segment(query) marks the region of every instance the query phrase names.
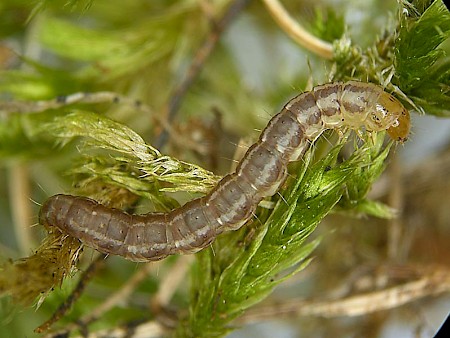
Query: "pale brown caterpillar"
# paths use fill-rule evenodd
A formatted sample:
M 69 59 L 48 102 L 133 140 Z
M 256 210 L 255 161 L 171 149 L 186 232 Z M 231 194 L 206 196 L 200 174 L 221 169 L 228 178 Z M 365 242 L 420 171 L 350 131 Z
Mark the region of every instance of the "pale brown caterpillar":
M 104 253 L 119 255 L 133 261 L 149 261 L 158 260 L 173 254 L 183 254 L 196 252 L 206 247 L 223 231 L 238 229 L 252 217 L 259 202 L 264 198 L 275 194 L 286 178 L 288 163 L 299 159 L 310 144 L 326 129 L 358 129 L 363 128 L 368 131 L 377 131 L 386 130 L 393 139 L 402 142 L 406 140 L 410 129 L 409 113 L 398 100 L 374 84 L 350 81 L 345 83 L 339 82 L 317 86 L 313 90 L 299 95 L 288 102 L 281 111 L 271 119 L 255 144 L 250 147 L 238 165 L 235 172 L 224 177 L 210 193 L 168 213 L 152 213 L 144 215 L 131 215 L 116 209 L 111 209 L 88 198 L 65 195 L 56 195 L 47 199 L 40 211 L 40 223 L 46 226 L 56 226 L 65 234 L 78 238 L 83 243 Z

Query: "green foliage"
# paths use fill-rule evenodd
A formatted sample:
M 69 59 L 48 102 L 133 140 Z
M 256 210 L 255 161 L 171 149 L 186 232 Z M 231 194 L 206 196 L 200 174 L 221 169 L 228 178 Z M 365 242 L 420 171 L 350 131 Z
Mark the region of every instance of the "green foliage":
M 38 303 L 38 307 L 53 289 L 61 286 L 63 279 L 73 274 L 75 263 L 77 262 L 80 251 L 80 244 L 78 240 L 73 238 L 65 238 L 58 234 L 50 234 L 32 256 L 14 262 L 10 261 L 0 266 L 0 294 L 7 294 L 12 296 L 15 302 L 23 305 L 30 306 L 39 296 Z
M 2 18 L 0 21 L 0 40 L 11 36 L 15 34 L 20 34 L 24 29 L 23 23 L 26 19 L 29 14 L 30 8 L 30 1 L 26 0 L 4 0 L 0 2 L 0 14 Z M 6 15 L 4 14 L 9 13 Z
M 77 10 L 86 11 L 93 5 L 94 0 L 51 0 L 53 1 L 45 0 L 37 0 L 32 12 L 31 13 L 30 18 L 34 17 L 37 14 L 41 11 L 51 8 L 62 8 L 67 9 L 73 11 Z
M 395 48 L 395 55 L 396 75 L 401 89 L 420 106 L 429 113 L 444 116 L 450 116 L 450 58 L 439 46 L 450 37 L 450 13 L 441 1 L 434 1 L 427 7 L 428 1 L 416 1 L 410 6 L 405 8 L 406 13 L 401 18 L 397 42 Z
M 382 148 L 384 135 L 379 133 L 373 146 L 369 140 L 365 145 L 355 151 L 350 158 L 341 163 L 337 163 L 337 156 L 345 142 L 345 138 L 323 158 L 315 163 L 312 160 L 313 151 L 309 151 L 296 171 L 296 179 L 280 192 L 283 197 L 279 199 L 267 219 L 256 220 L 250 229 L 246 228 L 234 233 L 223 235 L 214 243 L 212 248 L 199 253 L 195 269 L 192 273 L 193 281 L 189 322 L 180 324 L 178 334 L 182 337 L 211 337 L 224 335 L 229 328 L 227 324 L 248 308 L 258 303 L 270 294 L 274 287 L 304 268 L 310 261 L 309 255 L 319 243 L 319 239 L 304 243 L 320 222 L 341 200 L 341 208 L 350 209 L 356 208 L 372 183 L 382 171 L 390 146 Z
M 319 7 L 315 9 L 315 19 L 311 27 L 311 32 L 316 36 L 326 41 L 332 42 L 336 40 L 341 38 L 345 31 L 345 21 L 344 17 L 340 15 L 333 9 L 329 7 L 323 9 Z
M 156 18 L 129 28 L 126 34 L 122 29 L 114 32 L 81 27 L 60 19 L 50 18 L 43 23 L 39 35 L 42 43 L 57 54 L 71 59 L 83 61 L 97 61 L 91 67 L 87 67 L 80 75 L 96 78 L 101 75 L 103 81 L 115 79 L 121 76 L 133 74 L 168 56 L 173 49 L 177 38 L 175 34 L 179 24 L 178 16 L 183 14 L 182 10 L 167 16 L 165 25 L 170 26 L 171 30 L 161 28 L 161 22 Z
M 157 190 L 174 192 L 178 191 L 197 192 L 206 193 L 218 181 L 218 177 L 198 166 L 161 155 L 159 151 L 144 142 L 142 138 L 132 130 L 124 125 L 97 114 L 83 111 L 76 111 L 69 113 L 51 111 L 40 114 L 16 114 L 10 117 L 5 124 L 0 125 L 0 156 L 7 158 L 21 156 L 35 157 L 52 154 L 55 144 L 63 145 L 76 138 L 81 137 L 83 141 L 78 148 L 81 165 L 72 169 L 72 173 L 76 173 L 89 178 L 90 183 L 94 178 L 100 178 L 104 182 L 123 187 L 137 195 L 153 200 L 158 206 L 164 210 L 175 205 Z M 160 187 L 157 182 L 168 183 L 168 186 Z
M 47 121 L 53 117 L 51 113 L 45 114 L 33 115 L 11 114 L 8 119 L 0 124 L 0 158 L 4 159 L 19 158 L 38 158 L 49 154 L 52 148 L 53 140 L 44 136 L 41 138 L 35 137 L 36 130 L 41 124 L 43 122 Z
M 93 90 L 91 86 L 85 83 L 79 78 L 77 74 L 68 72 L 64 70 L 53 67 L 49 67 L 24 57 L 23 60 L 33 71 L 28 71 L 12 69 L 13 70 L 0 71 L 0 90 L 11 95 L 16 99 L 26 99 L 30 100 L 51 99 L 62 94 L 77 92 L 83 88 Z
M 405 100 L 405 102 L 420 112 L 444 116 L 448 116 L 450 88 L 449 89 L 450 59 L 440 46 L 450 35 L 450 14 L 441 1 L 418 0 L 411 3 L 403 1 L 404 8 L 399 12 L 400 21 L 394 32 L 385 32 L 379 40 L 372 46 L 363 51 L 357 46 L 352 45 L 347 36 L 335 43 L 335 68 L 332 75 L 336 79 L 347 79 L 352 76 L 362 77 L 366 76 L 370 81 L 378 82 L 395 92 Z
M 150 199 L 162 210 L 176 206 L 173 201 L 157 191 L 166 191 L 206 192 L 217 182 L 218 177 L 198 166 L 161 155 L 158 150 L 146 144 L 142 138 L 128 127 L 104 117 L 88 112 L 77 111 L 67 115 L 56 117 L 52 122 L 42 125 L 42 131 L 53 134 L 60 142 L 66 142 L 75 137 L 83 137 L 85 141 L 79 149 L 83 156 L 81 160 L 82 165 L 71 171 L 88 177 L 88 181 L 81 185 L 85 186 L 95 178 L 101 178 L 101 181 L 125 188 L 137 195 Z M 160 188 L 157 182 L 169 183 L 170 186 Z M 109 152 L 99 152 L 95 149 L 103 149 Z

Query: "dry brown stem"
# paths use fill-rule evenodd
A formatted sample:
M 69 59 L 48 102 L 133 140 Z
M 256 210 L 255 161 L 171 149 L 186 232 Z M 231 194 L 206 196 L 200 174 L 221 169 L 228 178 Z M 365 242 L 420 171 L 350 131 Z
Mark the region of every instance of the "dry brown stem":
M 235 0 L 231 4 L 222 18 L 213 25 L 210 32 L 198 50 L 191 63 L 182 81 L 175 87 L 166 107 L 165 112 L 168 125 L 173 120 L 179 109 L 182 101 L 186 93 L 200 73 L 206 61 L 217 44 L 222 34 L 232 21 L 242 10 L 247 4 L 249 0 Z M 164 129 L 154 143 L 156 148 L 160 149 L 164 146 L 168 139 L 168 131 Z
M 104 263 L 105 259 L 105 255 L 99 255 L 89 266 L 84 272 L 81 277 L 77 285 L 70 295 L 58 308 L 50 318 L 45 322 L 35 329 L 35 332 L 40 333 L 47 331 L 50 327 L 60 319 L 67 313 L 75 302 L 80 298 L 89 282 L 95 275 L 98 269 L 102 267 Z
M 450 271 L 446 268 L 437 268 L 432 271 L 427 268 L 428 273 L 416 280 L 392 287 L 377 291 L 342 298 L 342 299 L 326 301 L 309 301 L 302 299 L 295 299 L 283 301 L 283 303 L 276 303 L 251 309 L 237 321 L 240 324 L 244 324 L 261 321 L 267 319 L 306 316 L 335 317 L 356 316 L 364 315 L 383 310 L 391 309 L 428 296 L 434 296 L 446 292 L 450 292 Z
M 286 34 L 299 44 L 308 50 L 318 55 L 327 59 L 331 59 L 333 56 L 333 48 L 331 44 L 320 39 L 314 36 L 301 26 L 298 22 L 293 19 L 278 0 L 263 0 L 269 12 L 282 29 L 286 32 Z

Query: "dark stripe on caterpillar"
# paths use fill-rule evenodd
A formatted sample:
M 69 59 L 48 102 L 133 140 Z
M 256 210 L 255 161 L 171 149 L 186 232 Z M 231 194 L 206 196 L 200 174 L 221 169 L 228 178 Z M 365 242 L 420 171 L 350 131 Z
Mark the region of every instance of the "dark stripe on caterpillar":
M 286 178 L 288 163 L 299 159 L 311 143 L 326 129 L 358 129 L 363 128 L 368 131 L 375 131 L 387 130 L 390 137 L 397 141 L 404 142 L 409 134 L 410 123 L 408 112 L 399 101 L 380 87 L 373 84 L 353 81 L 344 82 L 336 82 L 315 87 L 312 91 L 301 94 L 289 101 L 280 112 L 271 119 L 255 144 L 250 147 L 238 165 L 235 172 L 224 177 L 210 193 L 168 213 L 152 213 L 145 215 L 131 215 L 116 209 L 111 209 L 88 198 L 65 195 L 54 195 L 45 202 L 40 211 L 40 223 L 48 227 L 55 226 L 65 234 L 75 237 L 85 244 L 103 253 L 119 255 L 133 261 L 147 261 L 158 260 L 173 254 L 184 254 L 196 252 L 206 247 L 222 232 L 239 228 L 251 219 L 259 202 L 264 198 L 275 194 Z

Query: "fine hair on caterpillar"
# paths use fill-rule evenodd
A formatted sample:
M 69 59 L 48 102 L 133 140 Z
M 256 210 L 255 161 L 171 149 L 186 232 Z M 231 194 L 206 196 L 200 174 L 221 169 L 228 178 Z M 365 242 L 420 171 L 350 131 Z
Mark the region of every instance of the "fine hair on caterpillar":
M 264 198 L 274 195 L 286 179 L 288 162 L 299 160 L 310 144 L 328 129 L 364 129 L 369 132 L 386 131 L 392 139 L 403 143 L 407 138 L 410 126 L 409 113 L 397 99 L 377 85 L 354 81 L 330 83 L 318 86 L 290 100 L 277 115 L 273 116 L 255 144 L 250 147 L 237 166 L 234 172 L 225 176 L 209 193 L 167 213 L 152 213 L 144 215 L 132 215 L 117 209 L 112 209 L 87 198 L 68 195 L 56 195 L 49 198 L 40 209 L 39 222 L 47 227 L 55 226 L 63 233 L 77 238 L 86 245 L 104 253 L 118 255 L 133 261 L 152 261 L 161 259 L 169 255 L 193 253 L 205 248 L 222 232 L 238 229 L 251 219 L 260 201 Z

